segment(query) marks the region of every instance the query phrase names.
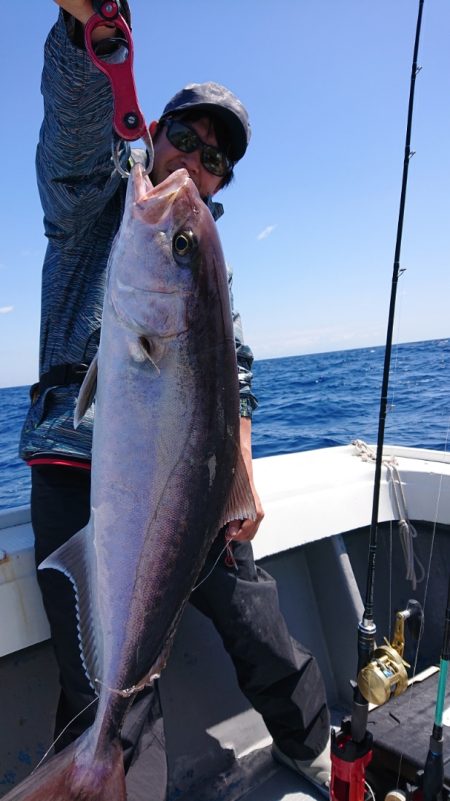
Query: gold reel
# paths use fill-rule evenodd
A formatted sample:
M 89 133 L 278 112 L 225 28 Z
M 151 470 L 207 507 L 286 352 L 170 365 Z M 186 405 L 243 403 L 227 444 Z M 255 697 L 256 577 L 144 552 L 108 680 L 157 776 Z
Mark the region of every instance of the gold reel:
M 407 609 L 397 612 L 392 643 L 385 639 L 385 644 L 375 649 L 367 666 L 360 671 L 357 682 L 360 692 L 369 703 L 379 705 L 387 702 L 390 697 L 400 695 L 408 688 L 408 677 L 406 669 L 411 666 L 403 659 L 405 640 L 404 628 L 406 619 L 414 621 L 416 628 L 421 625 L 422 615 L 422 610 L 417 601 L 409 601 Z
M 374 650 L 371 660 L 367 666 L 360 671 L 357 682 L 360 692 L 369 703 L 379 705 L 388 701 L 391 696 L 398 696 L 406 690 L 408 685 L 408 677 L 406 669 L 409 665 L 405 662 L 397 651 L 386 640 L 385 644 Z

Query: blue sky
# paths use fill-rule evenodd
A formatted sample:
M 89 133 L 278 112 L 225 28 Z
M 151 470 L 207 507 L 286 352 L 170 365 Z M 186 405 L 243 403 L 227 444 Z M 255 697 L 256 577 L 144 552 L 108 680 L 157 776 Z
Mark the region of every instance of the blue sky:
M 168 98 L 189 81 L 215 80 L 231 87 L 248 107 L 254 135 L 247 156 L 237 167 L 235 183 L 218 197 L 227 210 L 219 225 L 226 257 L 235 271 L 235 303 L 243 317 L 245 337 L 258 359 L 383 344 L 385 338 L 401 180 L 411 62 L 418 3 L 414 0 L 232 0 L 222 5 L 201 0 L 174 0 L 169 4 L 132 0 L 136 81 L 142 109 L 148 121 L 158 116 Z M 58 11 L 52 0 L 24 0 L 4 5 L 1 62 L 3 112 L 1 130 L 2 170 L 0 264 L 0 386 L 32 383 L 37 374 L 41 263 L 45 249 L 41 212 L 34 178 L 34 152 L 43 110 L 39 87 L 44 39 Z M 411 161 L 401 263 L 407 269 L 399 284 L 395 340 L 401 342 L 449 336 L 450 254 L 450 49 L 448 45 L 450 6 L 447 0 L 425 0 L 413 126 L 412 147 L 417 153 Z

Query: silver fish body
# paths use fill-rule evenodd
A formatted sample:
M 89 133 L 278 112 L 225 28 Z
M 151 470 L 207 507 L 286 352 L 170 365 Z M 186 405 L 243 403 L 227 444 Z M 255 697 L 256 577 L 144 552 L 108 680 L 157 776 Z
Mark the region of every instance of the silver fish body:
M 226 270 L 215 223 L 185 170 L 179 170 L 154 189 L 138 164 L 130 177 L 123 221 L 111 252 L 98 357 L 89 370 L 78 401 L 76 417 L 80 418 L 96 393 L 92 464 L 91 517 L 88 525 L 41 565 L 66 572 L 76 588 L 81 653 L 88 676 L 99 697 L 95 723 L 80 739 L 5 797 L 11 801 L 61 801 L 126 799 L 119 731 L 132 696 L 163 669 L 179 617 L 220 527 L 230 519 L 254 516 L 253 500 L 239 449 L 239 397 L 236 358 Z

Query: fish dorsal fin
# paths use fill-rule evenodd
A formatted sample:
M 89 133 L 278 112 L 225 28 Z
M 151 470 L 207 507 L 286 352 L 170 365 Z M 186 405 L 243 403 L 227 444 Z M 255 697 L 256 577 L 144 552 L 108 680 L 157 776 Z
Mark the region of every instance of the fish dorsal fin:
M 74 427 L 77 428 L 86 413 L 94 401 L 97 385 L 98 357 L 98 351 L 92 361 L 88 369 L 80 389 L 76 404 L 74 416 Z
M 232 520 L 242 520 L 247 519 L 256 520 L 256 507 L 246 467 L 240 449 L 238 449 L 238 454 L 228 499 L 224 512 L 220 521 L 220 528 Z
M 76 599 L 76 608 L 80 653 L 87 677 L 93 689 L 98 693 L 99 686 L 95 679 L 102 680 L 102 642 L 96 626 L 97 614 L 95 588 L 97 584 L 96 579 L 93 574 L 96 562 L 94 550 L 93 527 L 91 523 L 74 535 L 62 546 L 55 551 L 39 565 L 38 570 L 49 568 L 58 570 L 68 577 L 74 587 Z

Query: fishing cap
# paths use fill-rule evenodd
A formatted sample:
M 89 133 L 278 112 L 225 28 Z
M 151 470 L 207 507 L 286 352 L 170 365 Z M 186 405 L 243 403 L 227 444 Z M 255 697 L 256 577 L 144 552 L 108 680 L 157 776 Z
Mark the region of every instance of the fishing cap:
M 234 161 L 241 159 L 245 154 L 251 135 L 251 130 L 247 112 L 240 100 L 228 88 L 213 82 L 196 84 L 189 84 L 177 93 L 166 105 L 161 116 L 161 120 L 174 113 L 182 112 L 192 108 L 209 110 L 222 119 L 230 133 L 231 139 L 231 155 Z

